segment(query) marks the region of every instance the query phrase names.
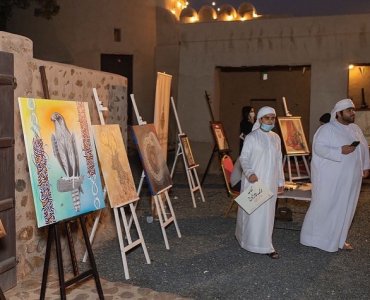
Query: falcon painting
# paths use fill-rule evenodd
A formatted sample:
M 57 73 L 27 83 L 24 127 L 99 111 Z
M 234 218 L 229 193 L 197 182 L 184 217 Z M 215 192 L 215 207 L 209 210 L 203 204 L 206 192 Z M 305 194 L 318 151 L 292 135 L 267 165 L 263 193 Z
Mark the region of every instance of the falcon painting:
M 74 209 L 79 212 L 80 208 L 80 192 L 82 192 L 81 185 L 84 177 L 80 176 L 79 158 L 76 144 L 75 135 L 68 130 L 64 117 L 59 112 L 55 112 L 50 116 L 55 126 L 55 134 L 52 134 L 51 138 L 54 157 L 56 157 L 66 176 L 58 180 L 58 192 L 64 192 L 71 191 L 72 195 Z

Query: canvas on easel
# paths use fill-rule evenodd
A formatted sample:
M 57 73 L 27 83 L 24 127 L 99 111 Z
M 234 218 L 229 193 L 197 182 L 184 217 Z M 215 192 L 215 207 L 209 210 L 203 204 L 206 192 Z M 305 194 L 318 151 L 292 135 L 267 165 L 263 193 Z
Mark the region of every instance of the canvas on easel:
M 152 195 L 156 195 L 160 193 L 164 190 L 172 186 L 172 181 L 163 153 L 161 146 L 157 137 L 155 128 L 153 124 L 148 124 L 144 125 L 140 125 L 132 126 L 132 131 L 134 135 L 134 141 L 138 148 L 145 172 L 147 178 L 149 183 L 150 190 Z
M 285 165 L 287 165 L 288 178 L 289 183 L 294 180 L 310 179 L 310 172 L 308 163 L 306 159 L 310 154 L 309 148 L 306 140 L 302 125 L 301 117 L 297 116 L 293 116 L 288 109 L 286 98 L 282 96 L 283 106 L 284 104 L 285 117 L 278 117 L 278 122 L 280 131 L 280 135 L 283 142 L 285 154 L 283 160 L 283 167 L 285 170 Z M 292 168 L 293 165 L 295 168 L 295 174 Z M 291 160 L 294 162 L 292 166 Z
M 166 161 L 167 159 L 167 154 L 168 134 L 169 118 L 170 100 L 170 96 L 172 76 L 168 74 L 157 72 L 156 90 L 155 95 L 154 121 L 153 121 L 156 131 L 159 142 L 163 151 L 163 155 Z
M 113 208 L 122 261 L 124 270 L 125 279 L 130 279 L 126 254 L 137 247 L 141 245 L 145 256 L 147 264 L 151 263 L 136 213 L 136 208 L 139 198 L 135 186 L 124 143 L 119 125 L 105 125 L 105 121 L 103 115 L 103 111 L 107 111 L 107 108 L 103 106 L 98 96 L 96 88 L 93 88 L 93 94 L 101 125 L 97 125 L 93 126 L 96 143 L 100 162 L 102 167 L 102 171 L 105 182 L 105 186 L 104 193 L 108 195 L 111 207 Z M 101 211 L 96 216 L 93 227 L 90 234 L 90 242 L 94 240 L 97 227 L 99 223 Z M 133 224 L 136 231 L 135 238 L 132 237 L 131 230 Z M 82 262 L 86 262 L 89 253 L 86 251 Z M 127 215 L 131 217 L 127 221 Z M 123 238 L 123 230 L 125 238 Z
M 212 121 L 210 122 L 212 133 L 214 138 L 219 152 L 228 152 L 230 151 L 229 146 L 228 140 L 227 140 L 224 128 L 222 123 L 218 121 Z
M 93 125 L 93 131 L 96 145 L 105 185 L 107 189 L 108 194 L 111 207 L 118 207 L 130 203 L 139 199 L 137 193 L 128 159 L 119 125 Z
M 190 190 L 194 208 L 196 208 L 195 192 L 199 192 L 201 197 L 202 201 L 205 202 L 205 200 L 201 185 L 198 177 L 197 168 L 199 165 L 195 161 L 190 144 L 188 137 L 182 130 L 180 122 L 175 104 L 173 97 L 171 97 L 171 102 L 178 129 L 178 137 L 179 141 L 178 142 L 177 149 L 175 157 L 171 171 L 171 177 L 173 178 L 177 160 L 179 156 L 183 157 L 184 164 Z
M 180 134 L 179 137 L 181 142 L 182 148 L 183 148 L 187 164 L 188 167 L 190 168 L 196 166 L 197 166 L 192 151 L 189 141 L 188 136 L 185 134 Z
M 155 129 L 154 124 L 144 124 L 140 125 L 132 126 L 132 130 L 134 141 L 138 149 L 145 174 L 151 194 L 153 197 L 156 211 L 158 215 L 163 237 L 165 242 L 166 249 L 169 249 L 169 245 L 166 232 L 166 228 L 169 224 L 174 223 L 178 237 L 181 238 L 181 234 L 179 228 L 169 195 L 168 191 L 172 186 L 171 176 L 162 152 L 163 151 L 158 140 Z M 135 102 L 134 106 L 136 111 L 137 110 Z
M 281 134 L 285 150 L 287 155 L 294 154 L 306 154 L 310 153 L 301 122 L 301 117 L 297 116 L 298 117 L 278 117 L 278 121 Z
M 34 202 L 38 228 L 97 210 L 105 207 L 99 168 L 91 128 L 89 112 L 86 102 L 25 98 L 19 98 L 19 105 L 21 117 Z

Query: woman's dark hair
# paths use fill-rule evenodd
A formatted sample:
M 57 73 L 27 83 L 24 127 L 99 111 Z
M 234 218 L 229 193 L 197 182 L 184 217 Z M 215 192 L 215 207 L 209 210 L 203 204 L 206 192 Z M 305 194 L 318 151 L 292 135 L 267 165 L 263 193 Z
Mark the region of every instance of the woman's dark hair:
M 248 116 L 252 108 L 252 106 L 244 106 L 242 109 L 242 118 L 247 120 L 248 118 Z

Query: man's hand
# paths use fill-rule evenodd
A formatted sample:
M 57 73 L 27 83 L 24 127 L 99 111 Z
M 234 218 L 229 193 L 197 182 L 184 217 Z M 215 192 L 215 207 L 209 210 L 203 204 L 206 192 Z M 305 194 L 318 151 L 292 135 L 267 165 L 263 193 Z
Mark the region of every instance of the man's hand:
M 369 170 L 364 170 L 363 173 L 363 178 L 367 178 L 369 175 Z
M 353 152 L 356 148 L 357 147 L 349 145 L 346 145 L 342 146 L 342 152 L 341 152 L 342 154 L 347 155 Z
M 278 192 L 276 193 L 280 194 L 284 193 L 284 186 L 279 186 L 278 188 Z
M 248 177 L 248 181 L 251 183 L 257 182 L 258 180 L 257 176 L 254 174 L 253 174 Z

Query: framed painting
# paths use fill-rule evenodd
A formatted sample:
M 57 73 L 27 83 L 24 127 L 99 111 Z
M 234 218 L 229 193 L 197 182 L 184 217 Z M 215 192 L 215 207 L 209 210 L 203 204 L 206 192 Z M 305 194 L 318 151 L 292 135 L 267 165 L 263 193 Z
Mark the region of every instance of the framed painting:
M 148 183 L 152 196 L 156 195 L 171 187 L 172 185 L 172 181 L 169 170 L 164 157 L 162 149 L 155 130 L 154 124 L 148 124 L 144 125 L 140 125 L 132 126 L 133 139 L 138 149 Z
M 301 117 L 278 117 L 278 121 L 283 142 L 285 150 L 287 155 L 298 154 L 309 154 L 310 152 L 307 144 L 302 125 L 301 121 Z
M 94 125 L 93 130 L 98 156 L 110 204 L 112 208 L 126 205 L 139 199 L 135 186 L 134 181 L 128 159 L 119 124 L 114 125 Z
M 91 126 L 88 106 L 87 102 L 80 102 L 43 99 L 19 98 L 19 105 L 32 189 L 38 228 L 103 208 L 105 206 L 99 168 Z
M 183 152 L 185 156 L 186 164 L 187 162 L 187 167 L 190 168 L 197 166 L 197 165 L 193 156 L 189 140 L 186 134 L 179 134 L 179 136 Z
M 358 110 L 356 111 L 355 120 L 355 124 L 356 124 L 361 128 L 364 135 L 369 145 L 370 145 L 370 110 Z
M 229 149 L 229 144 L 226 137 L 223 125 L 221 122 L 211 122 L 213 121 L 210 122 L 212 133 L 219 151 L 222 152 L 227 152 L 231 149 Z

